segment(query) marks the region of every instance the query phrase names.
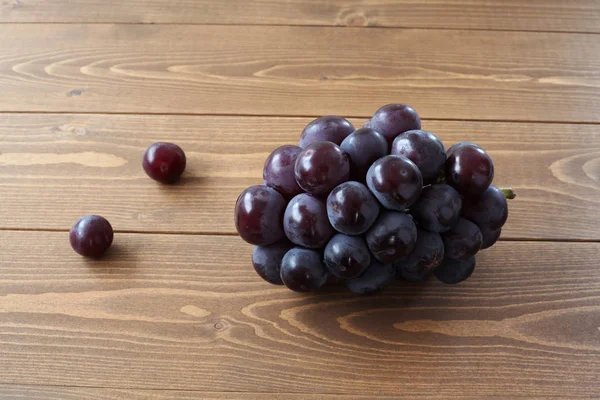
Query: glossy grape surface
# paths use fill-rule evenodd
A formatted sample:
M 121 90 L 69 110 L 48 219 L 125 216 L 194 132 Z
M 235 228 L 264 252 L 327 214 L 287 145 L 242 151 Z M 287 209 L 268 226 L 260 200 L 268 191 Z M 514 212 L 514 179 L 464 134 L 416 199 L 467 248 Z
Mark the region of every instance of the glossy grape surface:
M 150 178 L 162 183 L 173 183 L 177 181 L 185 169 L 186 165 L 186 158 L 185 154 L 181 148 L 175 144 L 163 142 L 157 142 L 148 147 L 143 156 L 143 169 Z
M 406 280 L 413 282 L 421 282 L 427 279 L 442 262 L 444 257 L 444 244 L 440 234 L 431 232 L 418 228 L 417 233 L 417 240 L 415 248 L 406 260 L 396 264 L 397 274 Z
M 70 231 L 69 237 L 70 243 L 74 251 L 83 256 L 96 258 L 102 256 L 110 247 L 113 241 L 114 235 L 113 229 L 110 223 L 103 217 L 95 215 L 89 215 L 83 217 L 76 222 Z
M 489 248 L 495 244 L 498 240 L 500 238 L 501 232 L 501 228 L 494 230 L 487 228 L 480 228 L 480 230 L 482 234 L 482 239 L 481 250 Z
M 261 185 L 247 188 L 239 197 L 236 203 L 234 219 L 237 230 L 241 237 L 248 243 L 259 246 L 266 246 L 274 243 L 284 238 L 283 223 L 283 217 L 286 206 L 286 202 L 283 196 L 274 189 Z
M 385 138 L 379 133 L 372 129 L 362 128 L 357 130 L 350 135 L 341 143 L 340 147 L 349 155 L 351 168 L 350 178 L 355 181 L 365 183 L 367 173 L 371 165 L 380 158 L 388 155 L 388 144 Z
M 508 204 L 503 192 L 498 188 L 494 186 L 489 186 L 484 193 L 479 196 L 468 197 L 463 201 L 462 216 L 476 224 L 482 229 L 496 230 L 501 228 L 505 223 L 508 217 Z
M 489 187 L 493 180 L 494 176 L 494 166 L 492 161 L 488 154 L 482 149 L 476 145 L 472 144 L 458 144 L 456 148 L 448 155 L 445 165 L 445 169 L 446 183 L 454 187 L 461 195 L 468 196 L 476 196 L 481 194 Z
M 389 264 L 383 264 L 376 260 L 373 260 L 371 264 L 362 275 L 347 282 L 347 286 L 350 291 L 356 294 L 363 295 L 376 293 L 384 288 L 394 281 L 395 277 L 395 269 L 393 265 Z
M 331 115 L 318 118 L 314 120 L 306 126 L 301 135 L 299 146 L 304 148 L 315 142 L 324 141 L 328 141 L 340 145 L 345 138 L 355 130 L 354 126 L 346 119 L 336 116 Z
M 394 155 L 389 155 L 378 160 L 371 166 L 367 174 L 367 185 L 371 191 L 385 208 L 392 210 L 402 211 L 406 209 L 416 202 L 420 195 L 422 190 L 423 182 L 421 174 L 416 165 L 406 157 Z
M 283 225 L 285 233 L 289 240 L 297 245 L 309 248 L 323 248 L 334 234 L 334 230 L 330 224 L 328 218 L 325 202 L 314 196 L 304 193 L 293 198 L 287 206 L 283 220 Z
M 445 259 L 439 267 L 433 272 L 438 280 L 446 284 L 457 284 L 469 278 L 474 271 L 476 264 L 475 257 L 471 257 L 465 260 L 459 260 Z
M 281 266 L 281 279 L 285 286 L 294 291 L 301 292 L 315 291 L 324 285 L 327 279 L 328 275 L 321 261 L 321 256 L 319 252 L 312 250 L 300 248 L 293 248 L 287 252 L 282 261 Z
M 324 262 L 329 272 L 336 276 L 346 279 L 352 279 L 362 274 L 371 263 L 371 256 L 364 239 L 360 237 L 336 234 L 329 242 L 324 251 Z
M 448 231 L 458 223 L 460 216 L 462 204 L 462 200 L 458 192 L 450 186 L 445 184 L 436 184 L 424 188 L 419 199 L 411 208 L 411 212 L 418 224 L 427 230 L 433 232 L 444 232 Z
M 371 228 L 366 235 L 367 244 L 373 256 L 383 263 L 387 264 L 396 263 L 406 259 L 413 250 L 416 244 L 417 238 L 417 230 L 412 217 L 408 214 L 397 212 L 383 212 Z
M 349 179 L 350 167 L 350 162 L 348 154 L 343 151 L 339 146 L 331 142 L 322 141 L 313 143 L 305 148 L 298 156 L 295 166 L 295 178 L 299 186 L 308 193 L 320 196 L 327 196 L 333 188 Z
M 475 255 L 480 250 L 483 240 L 481 232 L 475 224 L 463 218 L 460 218 L 456 226 L 449 231 L 442 234 L 442 238 L 445 246 L 445 257 L 450 259 L 459 260 L 465 260 Z
M 280 275 L 280 269 L 282 260 L 285 255 L 293 246 L 286 238 L 272 245 L 263 247 L 258 246 L 253 249 L 252 260 L 253 266 L 258 275 L 266 281 L 276 285 L 283 285 Z
M 329 220 L 332 226 L 339 232 L 349 235 L 359 235 L 365 233 L 373 224 L 379 214 L 380 209 L 379 204 L 367 187 L 360 183 L 356 182 L 345 182 L 333 189 L 327 200 L 327 211 Z
M 370 127 L 381 133 L 386 139 L 390 147 L 397 136 L 404 132 L 412 130 L 421 130 L 421 121 L 416 111 L 410 106 L 402 104 L 389 104 L 380 108 L 371 119 Z
M 263 178 L 266 185 L 275 189 L 281 193 L 288 200 L 303 192 L 296 181 L 294 169 L 296 160 L 302 150 L 299 146 L 286 145 L 278 148 L 268 157 L 265 163 L 263 171 Z
M 436 136 L 430 132 L 419 130 L 415 130 L 401 133 L 394 141 L 392 145 L 391 154 L 405 156 L 416 164 L 422 175 L 424 184 L 434 183 L 443 171 L 446 159 L 446 152 L 442 141 Z

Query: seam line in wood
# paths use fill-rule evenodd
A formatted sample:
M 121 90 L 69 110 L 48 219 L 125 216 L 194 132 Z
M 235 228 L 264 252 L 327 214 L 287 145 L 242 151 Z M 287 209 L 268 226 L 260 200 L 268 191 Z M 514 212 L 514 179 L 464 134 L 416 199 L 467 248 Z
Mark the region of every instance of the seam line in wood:
M 0 22 L 0 25 L 170 25 L 193 26 L 238 26 L 242 27 L 251 26 L 282 27 L 332 28 L 357 29 L 382 29 L 405 30 L 427 30 L 450 31 L 473 31 L 496 32 L 513 32 L 536 33 L 542 33 L 598 35 L 600 32 L 561 30 L 543 30 L 521 29 L 503 29 L 493 28 L 489 29 L 483 28 L 456 28 L 425 26 L 379 26 L 375 25 L 365 26 L 336 25 L 318 24 L 275 24 L 271 23 L 263 24 L 241 23 L 230 24 L 226 23 L 205 23 L 183 22 L 124 22 L 120 21 L 112 22 L 108 21 L 98 22 L 71 22 L 67 21 L 63 22 L 58 21 L 49 22 L 20 21 L 22 22 Z

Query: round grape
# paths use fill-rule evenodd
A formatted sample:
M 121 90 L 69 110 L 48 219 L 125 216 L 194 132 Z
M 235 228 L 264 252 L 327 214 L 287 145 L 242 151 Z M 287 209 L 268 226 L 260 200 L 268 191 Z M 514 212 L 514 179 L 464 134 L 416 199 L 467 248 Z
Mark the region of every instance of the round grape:
M 384 212 L 379 217 L 375 223 L 366 234 L 366 240 L 369 248 L 374 257 L 383 263 L 387 264 L 396 263 L 406 259 L 413 250 L 416 244 L 417 238 L 417 230 L 412 217 L 408 214 L 397 212 Z
M 348 236 L 341 234 L 336 234 L 329 242 L 324 252 L 324 262 L 330 273 L 341 278 L 348 279 L 352 279 L 362 274 L 371 263 L 371 257 L 364 239 L 360 237 Z
M 455 150 L 464 146 L 472 146 L 476 147 L 481 148 L 480 146 L 472 142 L 460 142 L 451 146 L 446 152 L 447 157 L 451 155 Z
M 448 156 L 445 165 L 445 170 L 446 182 L 455 188 L 461 194 L 467 196 L 475 196 L 480 195 L 489 187 L 493 180 L 494 176 L 494 166 L 492 161 L 488 154 L 482 149 L 476 145 L 472 144 L 459 144 Z
M 379 204 L 367 187 L 357 182 L 345 182 L 335 188 L 328 197 L 327 202 L 327 211 L 329 220 L 332 226 L 339 232 L 349 235 L 359 235 L 365 233 L 373 224 L 377 218 L 380 209 Z
M 371 119 L 370 127 L 381 133 L 386 139 L 390 147 L 397 136 L 404 132 L 412 130 L 421 130 L 421 121 L 416 111 L 410 106 L 402 104 L 389 104 L 380 108 Z
M 258 275 L 266 281 L 272 284 L 279 285 L 283 285 L 280 275 L 280 269 L 282 260 L 285 255 L 293 246 L 288 240 L 285 239 L 269 246 L 258 246 L 253 249 L 252 260 L 253 266 Z
M 418 228 L 417 231 L 417 240 L 415 248 L 406 260 L 400 262 L 395 265 L 397 270 L 397 275 L 408 281 L 415 282 L 421 282 L 426 280 L 441 263 L 444 257 L 444 244 L 440 234 L 431 232 Z
M 445 246 L 445 257 L 454 260 L 465 260 L 475 255 L 480 250 L 482 243 L 482 234 L 477 225 L 463 218 L 460 218 L 456 226 L 449 231 L 442 234 L 442 238 Z
M 437 279 L 443 283 L 448 284 L 457 284 L 469 278 L 474 271 L 476 263 L 475 261 L 475 257 L 471 257 L 465 260 L 459 260 L 445 259 L 439 267 L 434 272 Z
M 177 181 L 185 169 L 186 165 L 186 158 L 185 154 L 181 148 L 174 143 L 157 142 L 148 147 L 143 156 L 143 169 L 150 178 L 162 183 L 173 183 Z
M 402 133 L 393 141 L 391 154 L 405 156 L 416 164 L 422 175 L 425 184 L 434 183 L 443 171 L 446 159 L 446 152 L 443 144 L 439 138 L 430 132 L 419 130 L 415 130 Z
M 395 268 L 390 264 L 383 264 L 376 260 L 373 260 L 371 264 L 361 276 L 347 281 L 347 288 L 353 293 L 361 295 L 376 293 L 394 281 L 395 277 Z
M 315 291 L 322 287 L 327 279 L 328 275 L 321 261 L 320 253 L 313 250 L 298 248 L 293 248 L 286 253 L 281 263 L 281 279 L 285 286 L 294 291 L 301 292 Z
M 309 248 L 323 248 L 334 234 L 334 230 L 329 223 L 327 215 L 327 208 L 324 202 L 316 197 L 303 193 L 293 198 L 287 206 L 283 220 L 283 225 L 285 233 L 289 240 L 297 245 Z
M 424 188 L 419 199 L 411 208 L 411 212 L 419 225 L 429 231 L 438 233 L 448 231 L 454 227 L 459 221 L 462 204 L 462 200 L 458 192 L 450 186 L 445 184 L 436 184 Z
M 492 230 L 488 228 L 480 228 L 482 235 L 482 241 L 481 250 L 486 249 L 491 247 L 497 242 L 500 237 L 501 233 L 501 228 L 494 230 Z
M 302 189 L 297 184 L 294 171 L 296 159 L 302 150 L 299 146 L 286 145 L 280 147 L 273 151 L 266 161 L 263 170 L 263 177 L 266 185 L 275 189 L 281 193 L 288 200 L 301 193 Z
M 298 184 L 304 191 L 316 195 L 325 196 L 329 194 L 331 190 L 340 184 L 348 180 L 349 176 L 350 168 L 349 156 L 340 147 L 333 143 L 321 141 L 313 143 L 304 149 L 298 156 L 295 166 L 295 177 Z
M 286 206 L 286 202 L 283 196 L 274 189 L 266 186 L 259 185 L 248 188 L 238 197 L 235 208 L 235 224 L 238 232 L 243 240 L 251 244 L 259 246 L 266 246 L 274 243 L 285 237 L 282 225 L 283 217 Z
M 392 210 L 403 211 L 415 203 L 421 194 L 423 182 L 421 174 L 416 165 L 406 157 L 394 155 L 389 155 L 378 160 L 369 168 L 367 175 L 367 185 L 371 191 L 385 208 Z
M 302 132 L 299 145 L 302 149 L 315 142 L 324 141 L 328 141 L 340 145 L 343 140 L 355 130 L 354 126 L 344 118 L 330 115 L 318 118 L 309 123 Z
M 490 230 L 496 230 L 501 228 L 505 223 L 508 217 L 508 204 L 503 192 L 498 188 L 494 186 L 490 186 L 479 196 L 475 196 L 467 198 L 463 201 L 462 216 L 476 224 L 481 228 L 486 228 Z
M 360 182 L 365 182 L 368 170 L 373 163 L 380 158 L 388 155 L 388 144 L 384 137 L 373 129 L 361 128 L 350 135 L 342 142 L 340 146 L 350 157 L 351 173 L 350 172 L 351 179 Z
M 83 256 L 96 258 L 102 256 L 110 247 L 113 241 L 114 233 L 111 224 L 103 217 L 96 215 L 89 215 L 81 218 L 74 224 L 70 231 L 69 237 L 70 243 L 74 251 Z

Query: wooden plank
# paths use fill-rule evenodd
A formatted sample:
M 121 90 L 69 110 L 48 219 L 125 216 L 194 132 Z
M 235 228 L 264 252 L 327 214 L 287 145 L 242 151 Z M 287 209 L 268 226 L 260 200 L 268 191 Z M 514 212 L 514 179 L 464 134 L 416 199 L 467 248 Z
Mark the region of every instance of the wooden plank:
M 478 267 L 470 280 L 455 287 L 432 281 L 423 286 L 398 283 L 379 296 L 357 297 L 341 290 L 305 296 L 262 282 L 249 264 L 250 248 L 237 237 L 135 234 L 117 234 L 116 247 L 100 262 L 83 259 L 71 251 L 64 232 L 0 232 L 0 360 L 0 383 L 239 392 L 294 393 L 397 396 L 447 400 L 459 392 L 477 398 L 551 397 L 599 398 L 597 379 L 600 373 L 600 272 L 597 261 L 600 256 L 600 243 L 503 242 L 478 256 Z
M 562 0 L 530 0 L 526 2 L 519 0 L 422 0 L 331 0 L 326 2 L 319 0 L 264 0 L 260 1 L 236 0 L 221 1 L 207 0 L 180 0 L 175 4 L 160 0 L 107 1 L 93 0 L 14 0 L 0 3 L 0 22 L 58 22 L 81 23 L 85 22 L 222 24 L 347 26 L 482 29 L 588 32 L 600 32 L 600 4 L 594 0 L 578 0 L 566 2 Z
M 559 121 L 600 122 L 598 79 L 600 60 L 600 42 L 595 35 L 574 34 L 436 30 L 344 29 L 319 27 L 131 25 L 15 24 L 0 26 L 0 78 L 3 94 L 0 98 L 0 111 L 235 114 L 304 116 L 328 113 L 361 117 L 370 115 L 381 105 L 392 102 L 404 102 L 412 105 L 426 118 L 484 120 Z
M 55 386 L 0 385 L 0 394 L 3 400 L 16 400 L 20 399 L 33 400 L 70 400 L 77 399 L 112 400 L 190 400 L 194 399 L 211 400 L 340 400 L 397 400 L 398 396 L 380 396 L 376 394 L 366 395 L 351 395 L 318 394 L 268 393 L 212 392 L 161 390 L 90 388 Z M 558 396 L 552 395 L 527 397 L 519 395 L 511 396 L 511 399 L 542 400 L 551 399 L 580 399 L 587 398 L 568 393 Z M 474 394 L 456 393 L 444 399 L 461 400 L 468 399 L 479 400 L 482 398 Z M 407 396 L 403 394 L 402 398 L 413 399 L 430 399 L 431 397 L 422 396 L 415 392 Z M 485 398 L 489 399 L 501 399 L 506 397 L 499 395 Z
M 233 209 L 236 198 L 244 188 L 262 182 L 262 167 L 269 153 L 278 146 L 297 142 L 300 132 L 310 118 L 275 118 L 255 117 L 5 114 L 0 116 L 0 184 L 3 200 L 0 204 L 0 228 L 67 229 L 82 215 L 94 213 L 106 216 L 117 230 L 167 232 L 219 233 L 234 234 Z M 495 183 L 499 186 L 511 186 L 517 190 L 518 198 L 510 203 L 510 217 L 502 238 L 584 239 L 600 240 L 600 216 L 598 212 L 600 193 L 600 134 L 597 126 L 590 125 L 446 121 L 424 121 L 424 127 L 438 134 L 447 145 L 466 140 L 475 141 L 489 151 L 496 164 Z M 162 186 L 147 178 L 141 167 L 141 157 L 148 144 L 160 140 L 174 141 L 184 148 L 188 157 L 188 168 L 180 185 Z M 352 120 L 358 127 L 362 120 Z

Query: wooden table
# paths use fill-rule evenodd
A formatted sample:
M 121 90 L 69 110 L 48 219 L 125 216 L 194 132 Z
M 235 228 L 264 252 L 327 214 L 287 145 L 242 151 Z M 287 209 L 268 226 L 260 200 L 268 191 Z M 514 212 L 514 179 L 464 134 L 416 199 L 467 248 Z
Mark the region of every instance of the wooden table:
M 0 5 L 0 398 L 5 399 L 525 399 L 600 399 L 600 0 L 560 0 L 296 0 L 187 0 L 171 1 L 5 0 Z M 478 269 L 469 281 L 454 287 L 432 281 L 423 287 L 398 283 L 377 297 L 357 297 L 341 292 L 301 295 L 262 282 L 251 269 L 251 248 L 235 234 L 232 213 L 236 196 L 246 187 L 261 182 L 262 164 L 269 153 L 280 144 L 295 143 L 304 125 L 316 116 L 337 113 L 359 125 L 381 105 L 392 102 L 411 103 L 423 117 L 425 128 L 439 134 L 447 145 L 464 140 L 479 142 L 496 160 L 496 184 L 517 189 L 501 242 L 478 256 Z M 70 249 L 66 232 L 80 216 L 92 213 L 106 216 L 117 230 L 114 248 L 100 261 L 83 260 Z M 141 154 L 149 144 L 160 139 L 179 143 L 188 155 L 188 168 L 180 185 L 160 186 L 146 177 L 141 167 Z

